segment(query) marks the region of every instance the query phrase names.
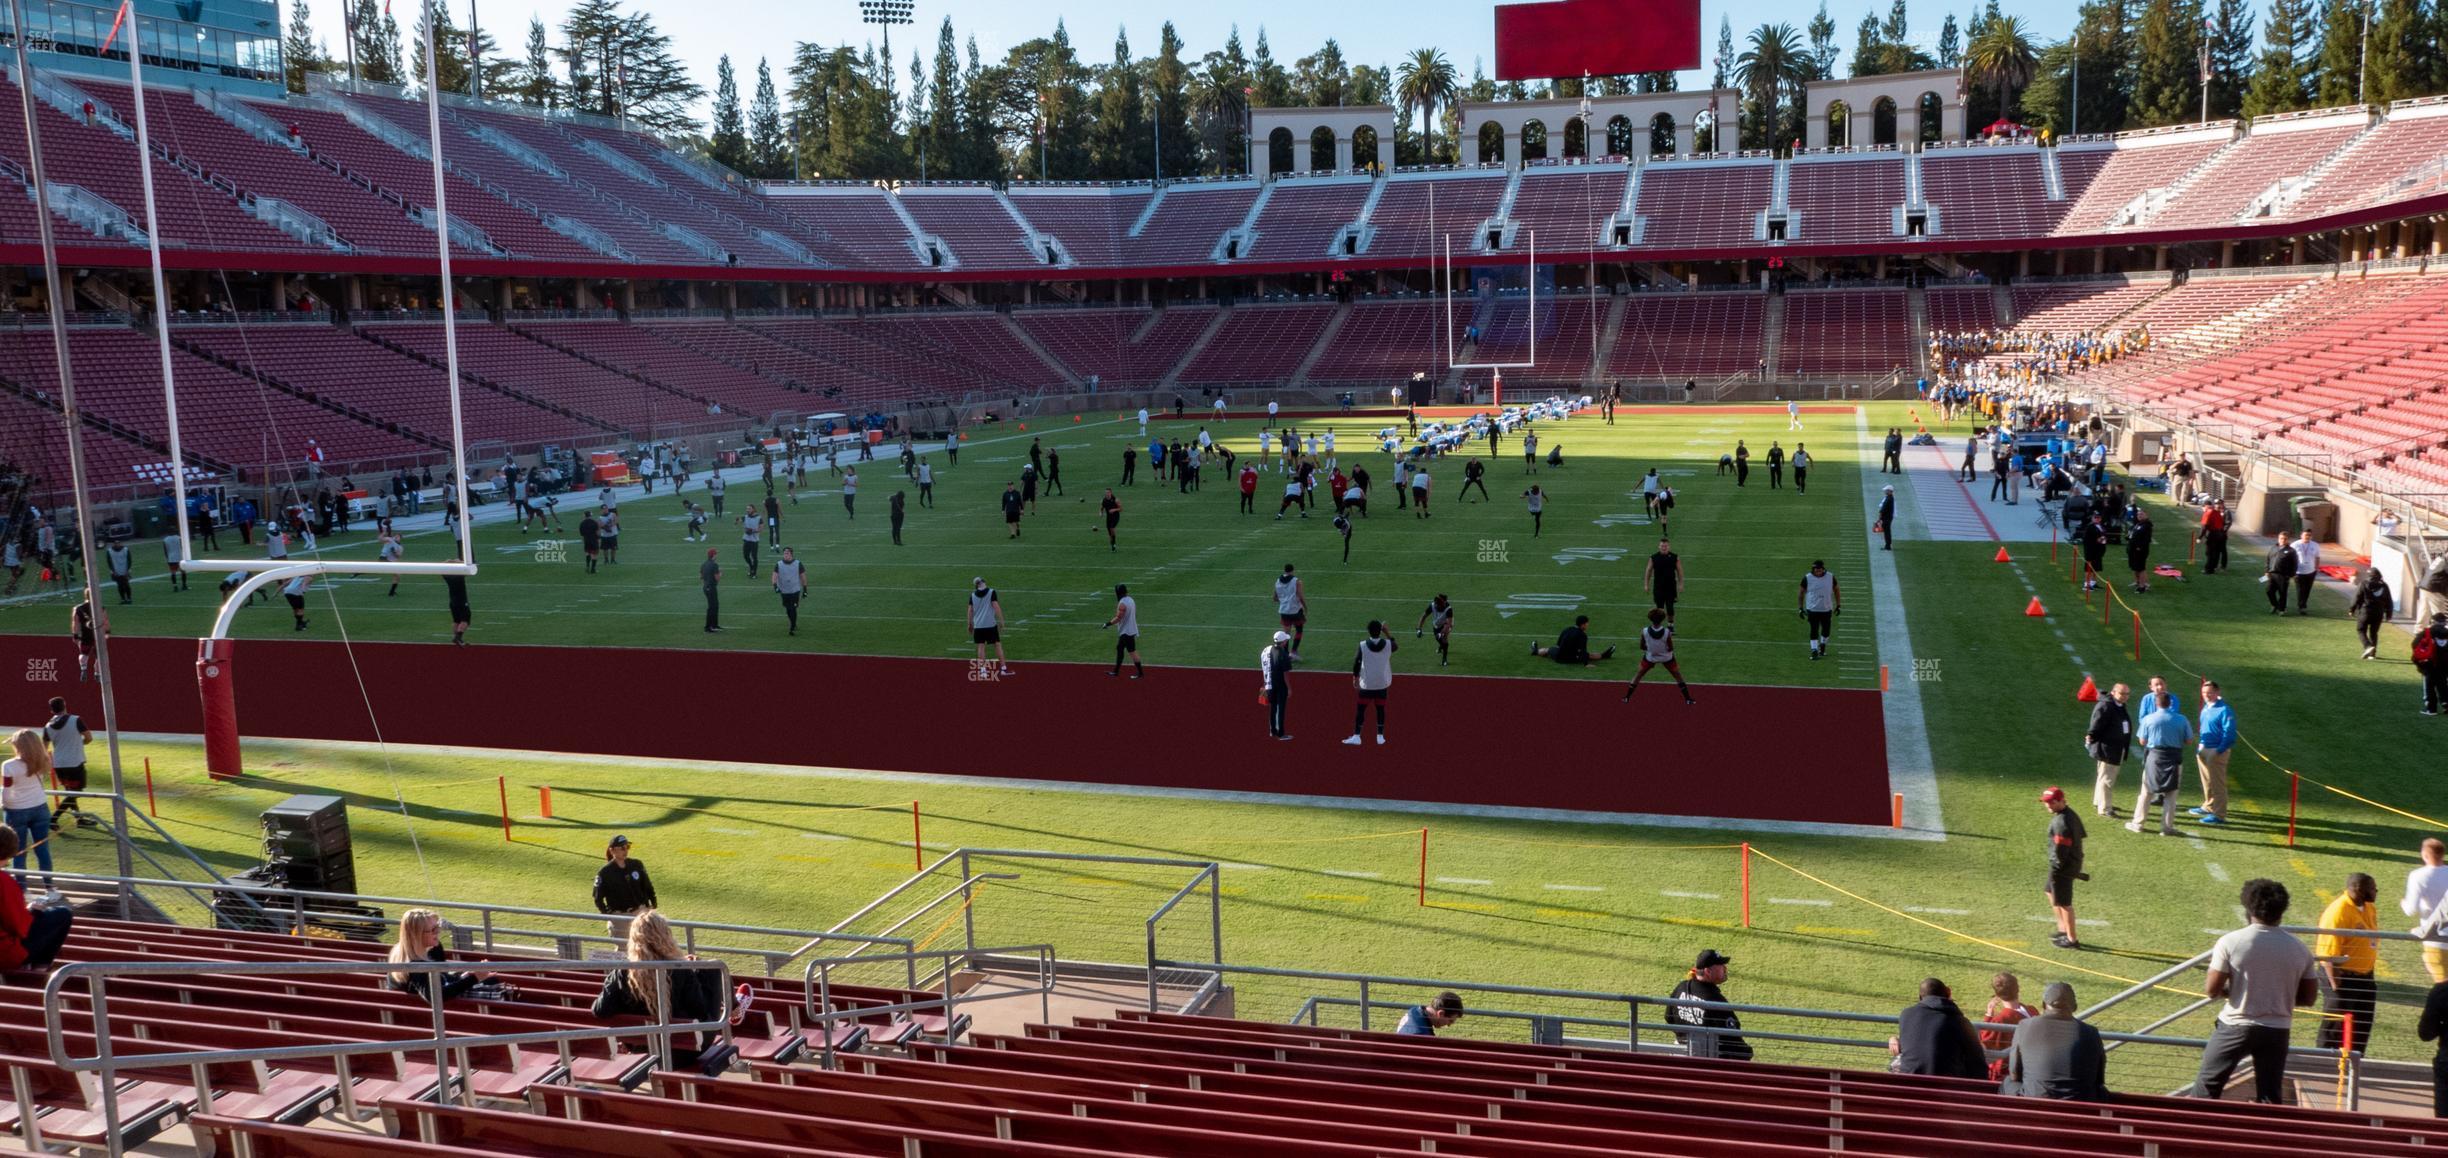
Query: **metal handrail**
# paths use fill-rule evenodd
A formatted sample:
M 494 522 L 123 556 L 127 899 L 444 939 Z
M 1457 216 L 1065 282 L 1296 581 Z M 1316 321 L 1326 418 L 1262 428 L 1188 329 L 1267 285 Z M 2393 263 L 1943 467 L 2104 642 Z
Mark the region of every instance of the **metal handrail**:
M 918 958 L 942 959 L 937 975 L 943 992 L 940 998 L 836 1009 L 832 1004 L 829 973 L 836 966 L 877 963 L 877 958 L 854 956 L 809 961 L 803 973 L 803 1010 L 794 1010 L 794 1017 L 803 1011 L 810 1026 L 825 1027 L 834 1021 L 941 1009 L 944 1017 L 944 1045 L 954 1044 L 957 1036 L 956 1011 L 960 1001 L 992 1001 L 1035 994 L 1041 997 L 1041 1021 L 1050 1023 L 1050 996 L 1055 986 L 1055 955 L 1050 943 L 977 949 L 913 950 L 903 955 L 909 959 L 913 975 Z M 1025 954 L 1036 957 L 1038 981 L 1035 989 L 1016 989 L 979 997 L 966 997 L 954 991 L 954 959 L 985 956 L 1015 956 Z M 823 1033 L 820 1048 L 823 1067 L 833 1068 L 835 1052 L 830 1031 Z
M 224 892 L 280 899 L 284 903 L 273 908 L 286 911 L 302 925 L 308 915 L 335 921 L 357 920 L 371 923 L 371 919 L 348 913 L 313 912 L 303 906 L 309 900 L 406 906 L 473 912 L 481 916 L 482 952 L 500 951 L 496 936 L 536 937 L 577 942 L 623 943 L 607 935 L 519 929 L 498 926 L 496 916 L 537 917 L 597 924 L 607 920 L 604 914 L 474 902 L 295 889 L 231 882 L 206 884 L 165 879 L 129 878 L 92 874 L 58 873 L 60 879 L 115 885 L 170 888 L 191 892 Z M 721 953 L 763 958 L 776 969 L 791 959 L 774 951 L 698 944 L 699 932 L 798 937 L 810 937 L 808 930 L 676 920 L 669 921 L 689 952 Z M 911 948 L 909 939 L 827 932 L 814 934 L 814 940 L 836 940 Z
M 657 1055 L 666 1069 L 673 1064 L 671 1036 L 681 1032 L 718 1032 L 728 1047 L 733 1032 L 727 1015 L 703 1021 L 671 1022 L 670 973 L 679 970 L 717 969 L 720 993 L 731 992 L 730 971 L 722 961 L 549 961 L 486 963 L 486 971 L 498 973 L 649 971 L 655 974 L 658 1015 L 648 1027 L 614 1026 L 503 1034 L 453 1035 L 447 1033 L 441 983 L 426 984 L 433 1034 L 429 1039 L 117 1055 L 112 1047 L 106 981 L 121 976 L 296 976 L 405 973 L 431 975 L 467 971 L 469 961 L 375 961 L 251 963 L 217 962 L 77 962 L 59 966 L 46 981 L 43 1000 L 46 1043 L 52 1063 L 68 1071 L 98 1073 L 108 1154 L 115 1158 L 124 1152 L 120 1134 L 118 1072 L 132 1056 L 141 1067 L 187 1066 L 194 1070 L 199 1113 L 211 1113 L 212 1096 L 205 1066 L 222 1062 L 262 1063 L 301 1058 L 336 1058 L 431 1048 L 435 1057 L 437 1101 L 446 1101 L 455 1086 L 463 1106 L 471 1103 L 470 1083 L 452 1078 L 450 1054 L 460 1052 L 464 1070 L 466 1050 L 489 1047 L 572 1042 L 637 1036 L 642 1028 L 655 1039 Z M 66 1048 L 62 993 L 67 983 L 85 978 L 96 1053 L 90 1058 L 71 1057 Z M 344 1063 L 339 1085 L 348 1086 Z

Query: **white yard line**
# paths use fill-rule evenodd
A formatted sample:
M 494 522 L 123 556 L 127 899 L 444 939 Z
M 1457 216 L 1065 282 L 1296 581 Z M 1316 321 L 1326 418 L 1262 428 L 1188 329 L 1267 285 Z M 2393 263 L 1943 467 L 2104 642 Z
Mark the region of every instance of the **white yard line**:
M 1905 605 L 1892 551 L 1870 551 L 1868 567 L 1878 643 L 1877 655 L 1893 668 L 1888 689 L 1881 699 L 1888 745 L 1890 791 L 1904 795 L 1906 829 L 1927 834 L 1927 839 L 1944 840 L 1943 817 L 1919 682 L 1912 678 L 1911 662 L 1915 655 L 1906 621 Z M 1854 409 L 1859 461 L 1876 462 L 1878 451 L 1865 409 Z M 1875 471 L 1860 471 L 1866 511 L 1876 509 L 1880 485 Z

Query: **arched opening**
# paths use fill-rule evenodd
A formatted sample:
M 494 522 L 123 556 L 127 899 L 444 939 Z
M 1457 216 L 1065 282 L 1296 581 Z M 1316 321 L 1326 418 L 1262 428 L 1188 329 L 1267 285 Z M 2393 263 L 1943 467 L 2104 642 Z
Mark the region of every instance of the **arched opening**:
M 1332 128 L 1320 126 L 1313 130 L 1308 139 L 1308 168 L 1312 171 L 1332 172 L 1335 167 L 1335 136 Z
M 1479 153 L 1482 162 L 1497 162 L 1509 160 L 1505 155 L 1505 139 L 1502 125 L 1494 120 L 1483 121 L 1478 131 Z
M 1943 102 L 1938 93 L 1931 91 L 1922 93 L 1917 102 L 1919 114 L 1919 129 L 1918 140 L 1922 143 L 1933 143 L 1941 140 L 1943 124 Z
M 1696 112 L 1693 118 L 1693 147 L 1698 153 L 1711 154 L 1726 151 L 1717 138 L 1718 115 L 1713 106 Z
M 1288 128 L 1278 127 L 1270 132 L 1268 139 L 1268 154 L 1267 173 L 1271 174 L 1292 171 L 1293 163 L 1294 136 Z
M 1521 149 L 1523 162 L 1546 159 L 1550 154 L 1547 130 L 1543 121 L 1534 119 L 1523 122 L 1521 129 Z
M 1872 145 L 1893 145 L 1897 143 L 1897 109 L 1895 101 L 1891 98 L 1882 96 L 1875 101 L 1872 112 Z
M 1653 116 L 1649 123 L 1649 134 L 1648 151 L 1651 156 L 1670 156 L 1677 152 L 1677 124 L 1672 114 L 1661 112 Z
M 1569 158 L 1577 157 L 1586 159 L 1588 155 L 1587 126 L 1585 118 L 1576 116 L 1568 121 L 1565 127 L 1562 156 Z
M 1360 125 L 1352 134 L 1353 161 L 1357 169 L 1374 171 L 1378 161 L 1379 135 L 1373 125 Z
M 1606 147 L 1608 155 L 1628 157 L 1634 155 L 1636 149 L 1632 124 L 1627 117 L 1619 114 L 1610 118 L 1606 124 Z
M 1831 147 L 1843 147 L 1850 144 L 1849 131 L 1852 112 L 1848 103 L 1841 100 L 1831 101 L 1825 111 L 1826 142 Z

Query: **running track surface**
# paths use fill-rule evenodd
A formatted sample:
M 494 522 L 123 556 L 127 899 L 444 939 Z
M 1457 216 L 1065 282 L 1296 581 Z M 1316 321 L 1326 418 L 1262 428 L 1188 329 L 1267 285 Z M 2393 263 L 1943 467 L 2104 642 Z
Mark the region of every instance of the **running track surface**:
M 1345 747 L 1354 700 L 1347 671 L 1308 669 L 1294 675 L 1288 743 L 1267 737 L 1254 660 L 1248 669 L 1158 668 L 1144 681 L 1108 678 L 1104 665 L 1022 663 L 1010 680 L 971 681 L 967 661 L 685 650 L 357 643 L 354 654 L 332 642 L 249 640 L 236 644 L 237 716 L 243 736 L 360 741 L 377 739 L 367 700 L 379 706 L 380 737 L 389 742 L 713 760 L 1158 787 L 1610 812 L 1869 824 L 1889 821 L 1886 749 L 1878 691 L 1701 685 L 1693 708 L 1654 670 L 1632 704 L 1620 704 L 1621 682 L 1408 675 L 1398 677 L 1389 706 L 1389 745 Z M 111 643 L 121 727 L 135 732 L 201 733 L 193 640 L 122 636 Z M 61 682 L 26 688 L 98 719 L 93 686 L 75 683 L 75 657 L 66 639 L 0 636 L 0 652 L 55 658 Z M 747 718 L 720 710 L 723 703 L 770 703 Z M 1627 679 L 1636 667 L 1619 659 L 1606 664 Z

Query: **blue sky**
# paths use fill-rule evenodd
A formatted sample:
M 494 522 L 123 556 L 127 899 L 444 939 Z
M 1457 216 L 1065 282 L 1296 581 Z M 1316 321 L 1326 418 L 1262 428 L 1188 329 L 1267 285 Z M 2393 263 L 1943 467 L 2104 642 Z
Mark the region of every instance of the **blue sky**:
M 1218 46 L 1236 22 L 1248 47 L 1263 25 L 1278 59 L 1288 65 L 1334 36 L 1352 63 L 1391 64 L 1413 47 L 1442 47 L 1466 78 L 1476 59 L 1493 71 L 1492 6 L 1446 0 L 1352 0 L 1244 5 L 1150 4 L 1137 0 L 1061 0 L 1021 3 L 1004 0 L 918 0 L 915 26 L 894 29 L 894 51 L 904 68 L 913 45 L 931 58 L 937 26 L 948 15 L 964 40 L 973 33 L 990 61 L 1010 46 L 1050 30 L 1058 16 L 1064 19 L 1085 60 L 1108 61 L 1115 29 L 1126 26 L 1135 54 L 1150 53 L 1162 21 L 1170 15 L 1194 58 Z M 867 43 L 876 29 L 860 24 L 854 0 L 641 0 L 710 90 L 716 58 L 728 52 L 741 71 L 744 100 L 758 55 L 769 56 L 779 76 L 795 42 Z M 1787 22 L 1802 30 L 1816 12 L 1819 0 L 1755 0 L 1740 5 L 1704 0 L 1702 59 L 1710 57 L 1720 19 L 1731 14 L 1737 38 L 1760 23 Z M 515 51 L 533 14 L 555 27 L 568 7 L 562 0 L 477 0 L 479 17 L 499 41 Z M 1975 10 L 1974 0 L 1909 0 L 1912 40 L 1931 48 L 1950 5 L 1961 23 Z M 2054 41 L 2071 29 L 2074 0 L 2039 0 L 2010 6 L 2029 23 L 2036 38 Z M 1861 17 L 1872 10 L 1884 18 L 1888 0 L 1830 0 L 1840 48 L 1849 49 Z M 318 34 L 336 45 L 340 23 L 340 0 L 311 0 Z M 1706 84 L 1707 73 L 1686 74 L 1684 87 Z M 464 21 L 468 0 L 450 0 L 455 13 Z M 406 16 L 417 0 L 398 0 L 396 11 Z

